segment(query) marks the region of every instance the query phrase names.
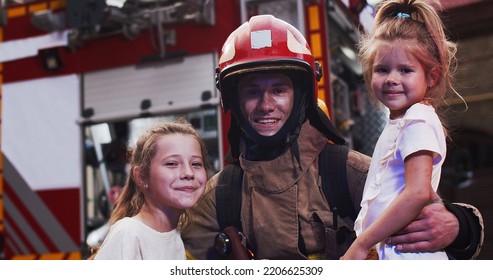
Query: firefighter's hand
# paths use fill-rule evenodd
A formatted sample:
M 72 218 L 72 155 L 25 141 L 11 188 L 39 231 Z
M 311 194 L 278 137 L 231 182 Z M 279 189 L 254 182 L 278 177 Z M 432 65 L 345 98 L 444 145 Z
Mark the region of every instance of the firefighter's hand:
M 417 217 L 417 218 L 406 227 L 386 240 L 386 243 L 390 245 L 396 245 L 398 250 L 402 252 L 431 252 L 443 249 L 454 241 L 458 234 L 459 230 L 459 223 L 456 217 L 446 209 L 438 195 L 432 203 L 428 204 Z

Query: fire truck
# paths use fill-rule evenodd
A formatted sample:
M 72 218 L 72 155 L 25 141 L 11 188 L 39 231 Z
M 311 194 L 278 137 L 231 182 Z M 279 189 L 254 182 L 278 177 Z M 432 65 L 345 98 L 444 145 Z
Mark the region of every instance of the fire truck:
M 218 52 L 229 34 L 250 17 L 257 14 L 271 14 L 292 24 L 305 34 L 316 60 L 321 64 L 324 75 L 319 84 L 318 97 L 328 105 L 331 117 L 350 144 L 353 138 L 349 132 L 353 110 L 361 107 L 354 81 L 362 73 L 354 52 L 359 31 L 371 21 L 373 11 L 366 1 L 320 0 L 126 0 L 68 0 L 16 1 L 0 0 L 1 161 L 0 180 L 0 259 L 83 259 L 87 257 L 88 238 L 104 230 L 105 223 L 111 211 L 110 191 L 122 186 L 126 176 L 126 147 L 131 145 L 142 131 L 156 122 L 183 116 L 197 128 L 206 142 L 213 167 L 219 171 L 225 164 L 224 159 L 228 150 L 227 133 L 230 117 L 222 112 L 214 78 Z

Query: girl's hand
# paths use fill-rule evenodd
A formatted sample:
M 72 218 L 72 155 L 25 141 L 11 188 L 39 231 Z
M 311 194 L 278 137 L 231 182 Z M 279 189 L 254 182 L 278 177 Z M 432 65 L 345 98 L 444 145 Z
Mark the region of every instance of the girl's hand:
M 368 253 L 368 249 L 364 248 L 361 246 L 359 246 L 355 243 L 354 242 L 351 246 L 347 251 L 340 259 L 341 260 L 363 260 L 367 257 Z

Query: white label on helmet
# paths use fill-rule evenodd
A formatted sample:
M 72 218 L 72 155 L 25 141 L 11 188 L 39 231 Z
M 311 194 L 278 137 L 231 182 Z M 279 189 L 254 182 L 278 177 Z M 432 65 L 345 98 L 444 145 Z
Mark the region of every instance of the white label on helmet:
M 269 30 L 262 30 L 260 31 L 255 31 L 251 32 L 251 48 L 254 49 L 258 49 L 268 47 L 272 47 L 272 40 L 271 31 Z

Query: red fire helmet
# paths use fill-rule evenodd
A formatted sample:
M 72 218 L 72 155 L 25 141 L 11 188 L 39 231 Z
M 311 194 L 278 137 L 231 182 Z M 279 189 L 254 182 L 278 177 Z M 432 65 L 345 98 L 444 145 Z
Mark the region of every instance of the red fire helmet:
M 290 24 L 271 15 L 259 15 L 251 18 L 230 34 L 223 46 L 219 58 L 219 63 L 216 72 L 216 86 L 221 92 L 221 102 L 225 112 L 231 108 L 233 99 L 237 94 L 235 78 L 243 74 L 260 71 L 296 71 L 296 77 L 302 77 L 302 84 L 303 92 L 310 95 L 308 98 L 309 106 L 316 104 L 317 96 L 317 83 L 321 76 L 321 68 L 314 60 L 310 47 L 302 34 Z

